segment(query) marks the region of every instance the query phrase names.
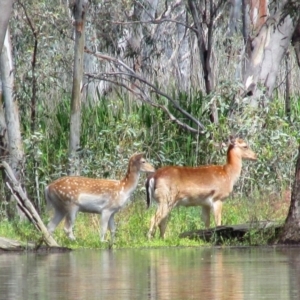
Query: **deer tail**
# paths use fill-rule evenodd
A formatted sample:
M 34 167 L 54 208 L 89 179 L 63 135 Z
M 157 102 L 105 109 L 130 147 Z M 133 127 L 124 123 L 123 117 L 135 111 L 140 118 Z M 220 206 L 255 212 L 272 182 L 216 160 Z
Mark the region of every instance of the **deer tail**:
M 147 206 L 147 210 L 150 206 L 152 201 L 153 191 L 154 191 L 155 179 L 151 174 L 147 179 L 145 184 L 146 188 L 146 194 Z

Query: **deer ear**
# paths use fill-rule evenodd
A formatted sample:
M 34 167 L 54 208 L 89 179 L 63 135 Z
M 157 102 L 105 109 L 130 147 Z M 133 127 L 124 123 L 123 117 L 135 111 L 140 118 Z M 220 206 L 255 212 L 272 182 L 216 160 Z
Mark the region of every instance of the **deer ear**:
M 134 155 L 137 160 L 139 160 L 143 158 L 144 158 L 144 153 L 137 153 Z

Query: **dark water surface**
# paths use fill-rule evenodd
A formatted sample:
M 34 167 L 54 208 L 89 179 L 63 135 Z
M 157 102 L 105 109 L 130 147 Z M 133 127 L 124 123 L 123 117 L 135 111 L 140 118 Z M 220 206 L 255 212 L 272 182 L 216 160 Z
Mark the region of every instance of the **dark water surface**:
M 262 248 L 169 248 L 159 249 L 97 250 L 75 251 L 68 253 L 46 254 L 19 254 L 5 253 L 0 254 L 0 299 L 73 299 L 167 299 L 205 299 L 209 300 L 226 299 L 230 300 L 241 299 L 300 299 L 300 248 L 278 248 L 266 247 Z

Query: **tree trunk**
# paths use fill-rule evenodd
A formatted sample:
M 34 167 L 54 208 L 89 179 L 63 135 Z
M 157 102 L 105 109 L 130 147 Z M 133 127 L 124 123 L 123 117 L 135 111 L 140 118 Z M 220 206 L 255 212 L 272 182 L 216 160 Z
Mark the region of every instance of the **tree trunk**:
M 191 12 L 194 23 L 195 30 L 202 69 L 205 85 L 206 94 L 210 94 L 214 90 L 215 86 L 214 66 L 212 61 L 213 51 L 213 36 L 214 32 L 215 20 L 218 14 L 218 10 L 225 4 L 225 1 L 219 0 L 215 4 L 213 0 L 207 1 L 204 6 L 200 0 L 200 2 L 193 0 L 188 0 L 188 5 Z M 215 101 L 213 101 L 210 106 L 210 118 L 211 122 L 217 124 L 219 120 L 218 119 L 218 114 L 217 105 Z
M 196 32 L 198 47 L 203 74 L 205 85 L 206 93 L 210 94 L 214 87 L 215 81 L 214 83 L 214 78 L 211 65 L 212 43 L 212 32 L 213 20 L 209 19 L 212 17 L 207 7 L 201 14 L 200 4 L 193 0 L 188 0 L 188 4 L 192 15 Z M 204 23 L 203 17 L 204 19 L 204 14 L 207 19 Z M 203 27 L 207 26 L 207 30 Z M 212 3 L 212 0 L 209 2 Z
M 291 106 L 290 87 L 291 78 L 290 61 L 290 55 L 288 51 L 285 57 L 286 76 L 286 80 L 285 97 L 285 111 L 286 115 L 290 121 L 291 111 Z
M 300 69 L 300 17 L 298 21 L 298 22 L 292 37 L 292 44 L 294 48 L 296 56 L 298 66 Z
M 4 105 L 3 92 L 2 85 L 3 87 L 2 79 L 1 77 L 0 84 L 0 155 L 1 159 L 8 159 L 9 152 L 8 145 L 7 126 L 6 128 L 5 116 Z M 13 2 L 12 0 L 0 0 L 0 55 L 1 55 L 4 42 L 8 26 L 8 23 L 11 15 Z M 5 173 L 3 173 L 3 179 L 5 182 Z
M 98 99 L 97 90 L 100 84 L 98 80 L 91 80 L 86 76 L 84 76 L 83 81 L 82 101 L 83 105 L 90 105 L 92 108 L 97 103 Z M 91 74 L 96 74 L 100 71 L 98 69 L 99 62 L 95 56 L 87 53 L 85 53 L 84 58 L 84 67 L 83 67 L 85 72 Z M 97 47 L 96 43 L 93 41 L 97 40 L 96 34 L 96 30 L 93 25 L 94 24 L 89 24 L 89 27 L 85 29 L 86 37 L 86 46 L 96 52 Z
M 251 30 L 253 31 L 251 32 L 257 32 L 265 23 L 267 19 L 268 13 L 268 0 L 248 0 L 249 7 L 250 9 L 249 14 L 250 12 L 250 21 L 252 26 Z
M 300 243 L 300 145 L 299 145 L 297 162 L 296 163 L 296 168 L 294 181 L 293 185 L 291 198 L 291 202 L 287 218 L 284 225 L 283 229 L 279 237 L 278 243 L 289 244 L 296 244 Z
M 10 165 L 13 170 L 15 176 L 19 182 L 22 182 L 23 167 L 25 158 L 23 150 L 20 128 L 19 113 L 18 109 L 17 102 L 14 98 L 14 79 L 13 64 L 9 30 L 7 32 L 1 54 L 0 65 L 2 83 L 2 87 L 3 95 L 5 106 L 5 120 L 7 132 L 8 141 L 9 161 Z M 16 210 L 15 209 L 8 213 L 8 217 L 13 218 Z M 24 215 L 19 211 L 20 216 Z M 10 200 L 13 200 L 13 198 L 9 196 Z
M 73 13 L 75 21 L 75 35 L 74 58 L 73 83 L 71 104 L 70 127 L 69 154 L 69 160 L 70 164 L 69 173 L 71 175 L 79 174 L 79 164 L 78 151 L 80 148 L 80 138 L 81 116 L 81 96 L 83 84 L 83 62 L 84 54 L 85 32 L 85 23 L 88 4 L 88 0 L 76 0 L 73 7 Z
M 8 23 L 11 15 L 13 2 L 15 2 L 12 0 L 0 0 L 0 53 L 1 53 L 5 38 L 6 32 L 8 27 Z
M 281 62 L 289 46 L 296 24 L 295 19 L 299 16 L 289 15 L 283 15 L 288 5 L 292 4 L 286 2 L 284 3 L 279 3 L 275 13 L 270 14 L 266 22 L 262 26 L 263 15 L 259 19 L 251 15 L 255 14 L 250 10 L 253 32 L 252 36 L 255 34 L 257 35 L 253 37 L 248 37 L 246 51 L 246 55 L 243 78 L 246 95 L 251 97 L 249 103 L 253 106 L 264 105 L 266 104 L 266 100 L 265 96 L 271 97 L 274 89 L 277 76 Z M 298 3 L 294 5 L 297 11 L 300 7 Z

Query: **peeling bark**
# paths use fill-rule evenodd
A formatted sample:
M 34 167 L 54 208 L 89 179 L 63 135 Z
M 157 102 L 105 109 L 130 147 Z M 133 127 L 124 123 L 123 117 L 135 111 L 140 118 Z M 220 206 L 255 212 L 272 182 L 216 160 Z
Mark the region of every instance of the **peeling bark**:
M 253 27 L 252 30 L 255 32 L 261 28 L 265 23 L 267 19 L 268 13 L 268 0 L 249 0 L 250 10 L 250 17 L 251 23 Z
M 0 53 L 1 53 L 5 38 L 6 32 L 8 27 L 8 23 L 11 15 L 13 3 L 15 1 L 9 0 L 1 0 L 0 3 Z
M 281 62 L 288 49 L 296 24 L 295 18 L 297 17 L 285 13 L 287 2 L 284 3 L 278 4 L 277 9 L 271 12 L 266 21 L 263 23 L 265 15 L 259 17 L 255 17 L 255 13 L 251 12 L 254 32 L 258 31 L 255 37 L 249 36 L 247 40 L 246 54 L 243 78 L 246 95 L 250 97 L 250 105 L 257 106 L 260 104 L 265 105 L 266 99 L 271 97 L 275 86 L 276 80 Z M 265 13 L 265 7 L 263 7 L 262 12 Z M 298 9 L 300 8 L 300 4 L 297 4 Z M 261 14 L 258 11 L 258 16 Z

